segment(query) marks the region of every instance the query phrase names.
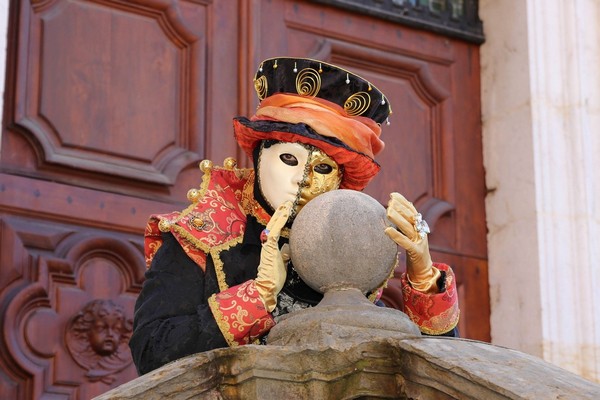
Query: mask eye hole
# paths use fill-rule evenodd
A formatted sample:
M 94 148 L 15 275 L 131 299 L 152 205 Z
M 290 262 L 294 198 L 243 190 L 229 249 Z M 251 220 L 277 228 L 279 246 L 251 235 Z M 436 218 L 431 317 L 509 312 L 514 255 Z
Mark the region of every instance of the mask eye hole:
M 333 171 L 333 167 L 331 165 L 323 163 L 317 165 L 312 169 L 317 173 L 325 175 L 330 173 Z
M 298 159 L 293 155 L 288 153 L 284 153 L 279 156 L 279 157 L 282 162 L 287 165 L 292 166 L 297 166 L 298 164 Z

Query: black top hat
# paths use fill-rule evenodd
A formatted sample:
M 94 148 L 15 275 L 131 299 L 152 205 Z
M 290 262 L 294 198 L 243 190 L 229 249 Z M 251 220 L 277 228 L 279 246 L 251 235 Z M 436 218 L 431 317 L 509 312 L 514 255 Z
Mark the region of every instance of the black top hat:
M 380 124 L 386 121 L 391 112 L 391 108 L 385 95 L 368 81 L 357 75 L 340 67 L 317 60 L 303 58 L 279 57 L 264 60 L 260 65 L 254 79 L 254 83 L 259 101 L 276 93 L 294 93 L 302 96 L 317 97 L 334 103 L 344 108 L 348 115 L 367 117 Z

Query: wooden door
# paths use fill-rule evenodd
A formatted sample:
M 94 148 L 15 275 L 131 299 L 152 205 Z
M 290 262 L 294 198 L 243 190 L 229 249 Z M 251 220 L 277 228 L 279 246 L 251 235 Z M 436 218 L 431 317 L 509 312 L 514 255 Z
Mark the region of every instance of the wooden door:
M 462 312 L 461 336 L 489 341 L 489 311 L 484 211 L 484 191 L 479 112 L 478 46 L 307 1 L 117 0 L 16 0 L 11 2 L 5 104 L 0 154 L 0 316 L 2 331 L 0 346 L 0 398 L 28 399 L 49 398 L 88 399 L 136 377 L 126 343 L 130 331 L 134 302 L 143 280 L 142 234 L 148 214 L 184 208 L 186 190 L 199 184 L 198 162 L 206 157 L 217 163 L 232 155 L 247 165 L 232 136 L 231 119 L 237 115 L 252 115 L 257 103 L 251 80 L 257 65 L 264 58 L 280 55 L 317 57 L 350 68 L 373 82 L 387 94 L 394 109 L 390 126 L 383 127 L 386 149 L 379 160 L 384 170 L 366 191 L 385 204 L 389 191 L 401 191 L 420 208 L 433 229 L 431 240 L 434 258 L 451 264 L 457 274 Z M 92 327 L 108 315 L 120 323 L 113 347 L 94 344 Z M 384 298 L 391 305 L 399 305 L 398 281 L 392 280 Z

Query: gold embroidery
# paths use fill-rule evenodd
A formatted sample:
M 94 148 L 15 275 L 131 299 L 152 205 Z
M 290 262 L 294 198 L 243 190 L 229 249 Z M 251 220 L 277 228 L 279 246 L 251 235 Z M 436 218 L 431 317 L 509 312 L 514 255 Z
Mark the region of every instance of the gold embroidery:
M 367 92 L 371 92 L 374 90 L 383 96 L 380 90 L 370 82 L 364 78 L 356 74 L 341 67 L 318 60 L 303 58 L 302 60 L 308 61 L 319 65 L 318 70 L 310 68 L 305 68 L 297 74 L 297 78 L 296 89 L 299 95 L 314 97 L 320 89 L 321 85 L 321 78 L 319 74 L 324 73 L 322 66 L 325 65 L 332 69 L 346 73 L 347 77 L 346 82 L 349 85 L 351 77 L 354 80 L 363 81 L 367 83 Z M 277 69 L 277 59 L 272 58 L 264 60 L 261 64 L 254 77 L 254 82 L 259 100 L 261 101 L 267 96 L 262 97 L 258 92 L 256 80 L 265 78 L 265 80 L 258 85 L 265 86 L 264 92 L 266 95 L 266 88 L 267 82 L 266 75 L 262 75 L 258 78 L 256 76 L 263 73 L 263 64 L 274 61 L 273 69 Z M 311 70 L 311 75 L 310 79 L 303 78 L 303 82 L 309 80 L 310 84 L 301 85 L 298 81 L 298 79 L 304 70 Z M 381 105 L 388 104 L 389 115 L 393 114 L 389 102 L 385 101 L 385 98 L 382 98 Z M 315 71 L 319 77 L 317 82 L 317 77 L 312 76 Z M 307 86 L 307 88 L 300 89 L 300 86 Z M 287 61 L 292 58 L 284 57 Z
M 247 323 L 243 320 L 251 314 L 244 308 L 240 306 L 235 302 L 231 305 L 235 307 L 236 312 L 231 314 L 231 319 L 230 323 L 231 327 L 241 333 L 247 330 L 246 328 L 254 325 L 255 321 L 252 321 L 252 323 Z
M 259 223 L 266 226 L 270 218 L 269 214 L 261 207 L 254 197 L 254 193 L 255 173 L 252 169 L 242 190 L 241 197 L 241 206 L 243 210 L 246 215 L 252 215 L 256 218 Z
M 253 194 L 255 174 L 253 169 L 239 169 L 234 167 L 233 160 L 225 160 L 226 167 L 235 169 L 227 171 L 235 175 L 228 175 L 232 180 L 213 180 L 212 175 L 221 168 L 212 166 L 211 162 L 206 160 L 200 164 L 204 174 L 199 189 L 190 189 L 191 197 L 198 200 L 179 213 L 168 215 L 172 219 L 161 218 L 162 225 L 176 236 L 181 245 L 195 262 L 204 270 L 205 266 L 205 256 L 210 254 L 213 259 L 219 287 L 221 291 L 228 289 L 223 263 L 220 257 L 220 253 L 241 243 L 245 231 L 246 215 L 254 215 L 263 226 L 268 223 L 270 216 L 255 200 Z M 289 229 L 285 228 L 281 231 L 283 237 L 289 237 Z
M 367 111 L 371 103 L 371 99 L 370 95 L 366 92 L 358 92 L 353 94 L 345 101 L 344 105 L 344 109 L 348 115 L 353 116 L 362 115 L 366 111 Z
M 423 333 L 431 335 L 439 335 L 447 332 L 455 328 L 458 324 L 460 315 L 460 311 L 456 302 L 452 307 L 447 310 L 436 316 L 431 317 L 428 321 L 424 321 L 425 326 L 420 326 L 420 329 Z
M 209 306 L 217 324 L 225 339 L 230 347 L 239 346 L 229 329 L 229 324 L 227 323 L 227 319 L 222 313 L 219 307 L 218 301 L 216 299 L 216 294 L 213 294 L 208 300 Z
M 150 243 L 149 242 L 147 246 L 150 251 L 150 254 L 152 255 L 152 259 L 153 257 L 161 246 L 163 242 L 159 241 L 154 241 Z
M 172 230 L 178 235 L 195 246 L 197 248 L 207 253 L 210 251 L 211 246 L 198 239 L 185 229 L 178 225 L 173 225 Z
M 299 95 L 304 96 L 311 97 L 315 97 L 318 93 L 321 87 L 321 77 L 318 71 L 314 69 L 310 68 L 305 68 L 297 74 L 296 81 L 296 90 Z
M 259 100 L 263 100 L 266 96 L 267 95 L 268 87 L 267 78 L 263 75 L 254 81 L 255 90 L 257 94 L 257 96 Z
M 243 233 L 238 237 L 233 239 L 220 245 L 215 246 L 209 249 L 208 251 L 212 257 L 215 269 L 218 284 L 220 291 L 226 291 L 229 287 L 226 282 L 226 277 L 224 269 L 224 264 L 220 257 L 220 253 L 231 248 L 236 246 L 242 242 L 243 238 Z
M 207 254 L 211 247 L 220 241 L 223 236 L 230 237 L 234 235 L 243 234 L 243 227 L 234 225 L 244 224 L 245 220 L 242 208 L 237 204 L 231 203 L 222 196 L 223 191 L 231 189 L 227 187 L 224 188 L 217 184 L 215 189 L 208 189 L 210 181 L 211 173 L 205 173 L 202 179 L 199 194 L 200 200 L 184 209 L 175 220 L 170 222 L 174 225 L 170 228 Z M 202 231 L 208 233 L 200 239 L 197 238 L 180 225 L 184 225 L 186 221 L 189 225 L 190 219 L 201 216 L 203 222 Z M 232 214 L 225 219 L 228 230 L 224 231 L 219 224 L 211 217 L 215 210 L 222 212 L 229 212 Z M 201 213 L 194 211 L 200 205 L 204 205 L 205 211 Z
M 243 285 L 239 287 L 236 296 L 241 299 L 245 302 L 253 303 L 257 303 L 259 301 L 257 296 L 259 296 L 259 294 L 254 284 L 249 284 L 247 285 Z
M 460 311 L 455 298 L 452 271 L 440 264 L 434 266 L 441 270 L 447 271 L 446 282 L 446 292 L 434 295 L 425 295 L 411 288 L 406 279 L 406 273 L 402 273 L 404 308 L 404 312 L 408 315 L 411 320 L 417 324 L 423 333 L 433 335 L 439 335 L 448 332 L 456 327 L 460 318 Z M 439 310 L 441 308 L 445 309 L 443 311 Z

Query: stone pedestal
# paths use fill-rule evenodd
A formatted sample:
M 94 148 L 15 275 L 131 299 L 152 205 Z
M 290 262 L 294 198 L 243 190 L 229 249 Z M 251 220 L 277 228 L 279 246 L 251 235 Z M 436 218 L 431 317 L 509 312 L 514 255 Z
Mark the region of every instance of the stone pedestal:
M 315 307 L 283 316 L 269 334 L 268 339 L 268 345 L 317 347 L 336 346 L 340 348 L 350 348 L 356 344 L 372 340 L 394 338 L 400 339 L 421 336 L 419 329 L 404 313 L 394 309 L 378 307 L 366 299 L 362 293 L 354 289 L 327 292 L 323 300 Z

